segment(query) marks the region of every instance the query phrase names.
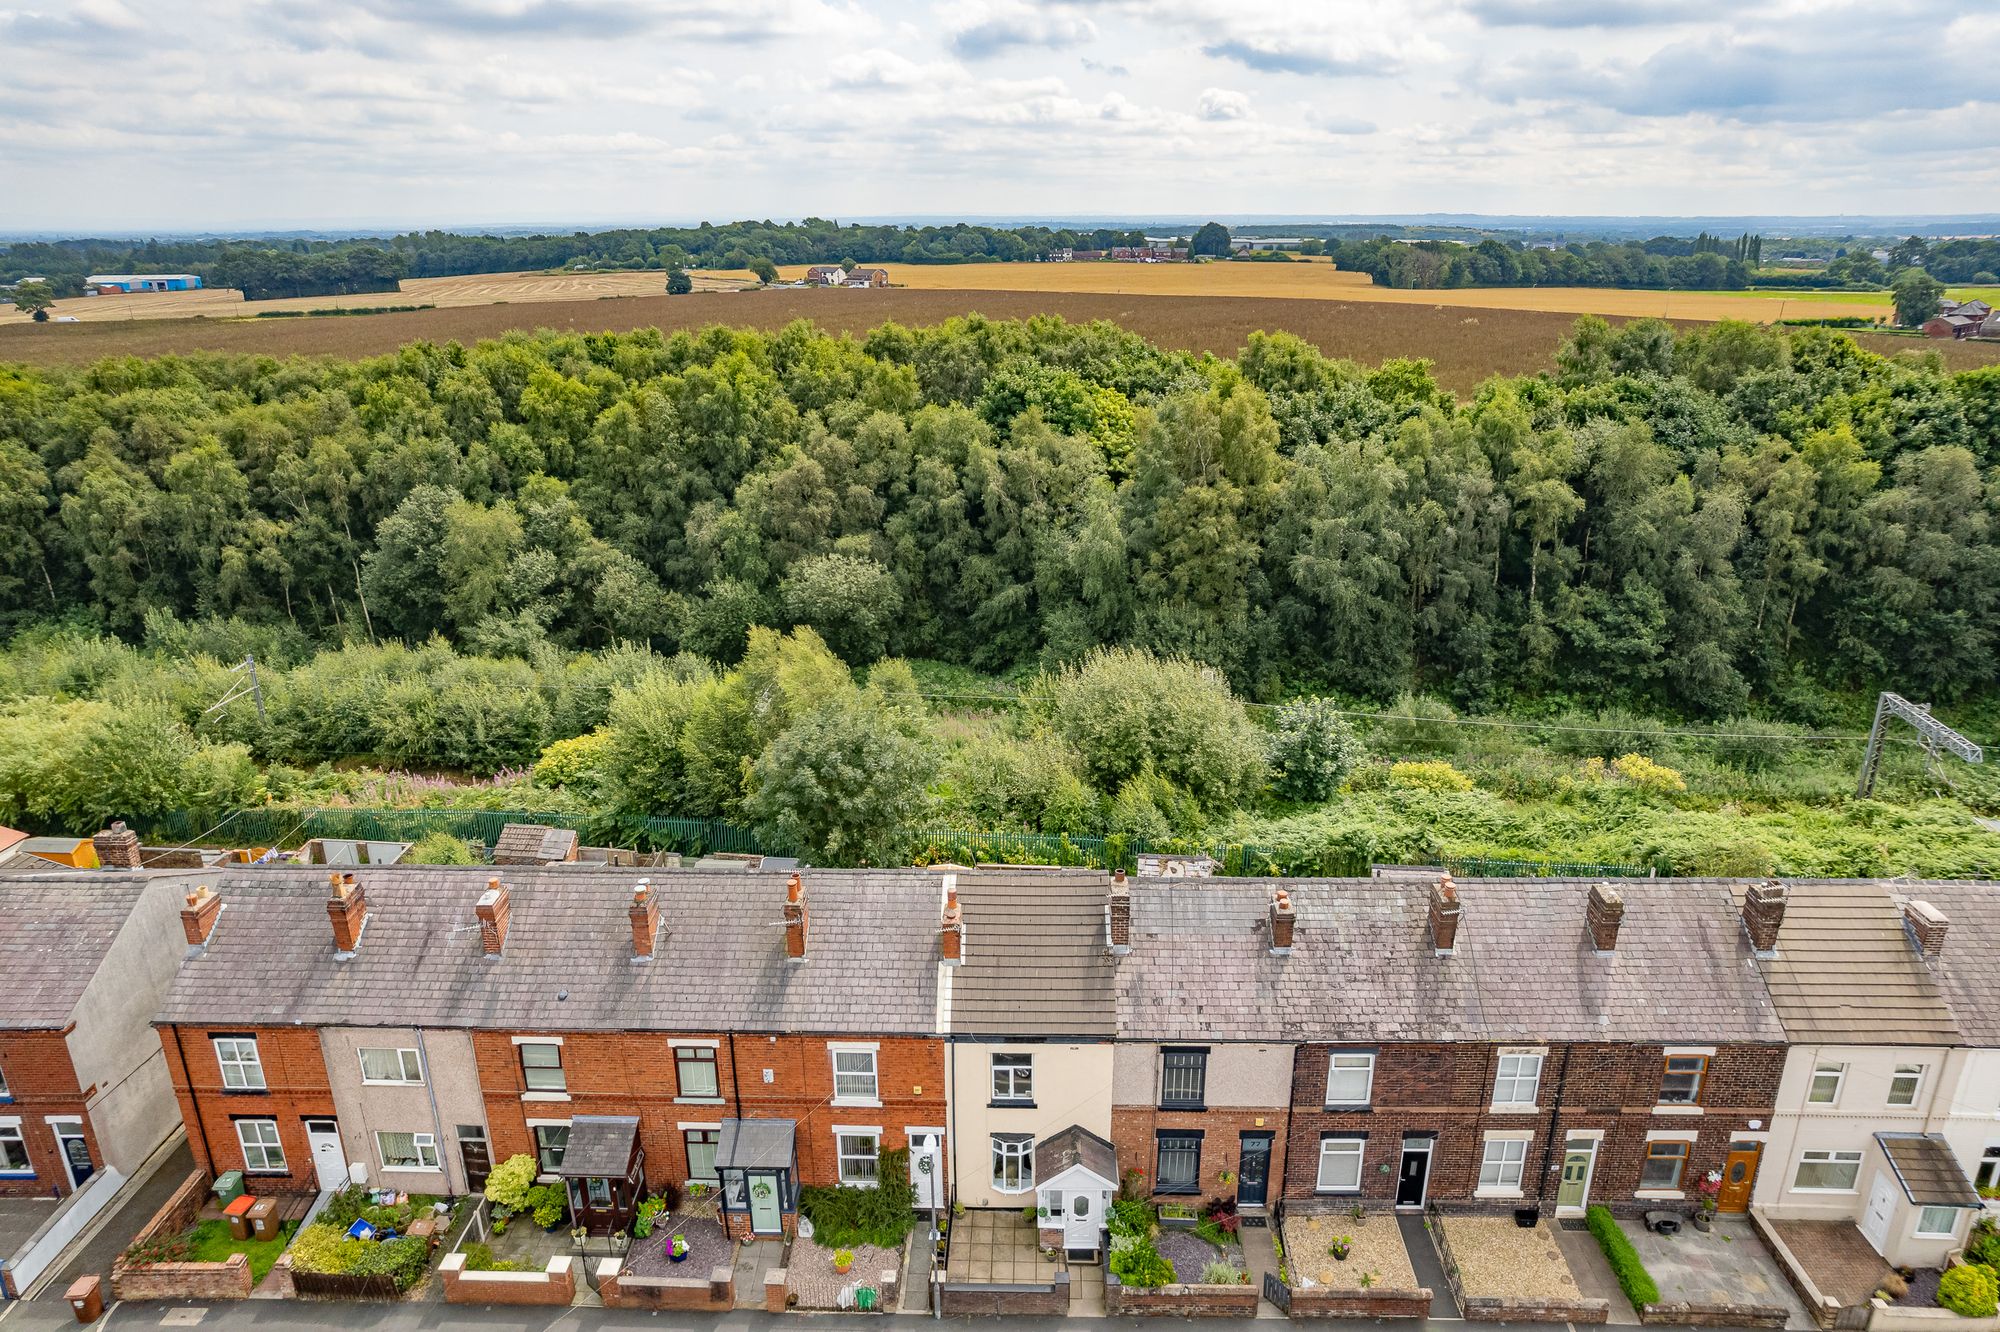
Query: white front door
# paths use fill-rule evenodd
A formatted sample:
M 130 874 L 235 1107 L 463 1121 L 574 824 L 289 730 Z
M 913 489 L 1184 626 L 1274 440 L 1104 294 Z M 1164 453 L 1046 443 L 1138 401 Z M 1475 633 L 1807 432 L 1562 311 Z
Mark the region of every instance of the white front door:
M 1097 1250 L 1100 1230 L 1105 1222 L 1100 1214 L 1103 1195 L 1092 1188 L 1069 1189 L 1064 1199 L 1064 1246 L 1070 1250 Z
M 307 1137 L 316 1171 L 318 1186 L 322 1191 L 336 1191 L 345 1187 L 349 1181 L 349 1174 L 335 1120 L 308 1120 L 307 1125 Z
M 937 1209 L 944 1205 L 941 1133 L 913 1129 L 908 1131 L 910 1181 L 913 1189 L 915 1206 L 921 1209 Z
M 1889 1170 L 1885 1168 L 1876 1175 L 1866 1210 L 1859 1225 L 1861 1233 L 1879 1253 L 1885 1253 L 1894 1207 L 1894 1183 Z

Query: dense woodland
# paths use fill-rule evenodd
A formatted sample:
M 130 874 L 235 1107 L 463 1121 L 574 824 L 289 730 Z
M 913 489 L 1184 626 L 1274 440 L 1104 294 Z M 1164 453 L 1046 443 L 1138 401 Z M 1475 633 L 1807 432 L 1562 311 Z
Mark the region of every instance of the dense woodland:
M 1846 804 L 1856 750 L 1806 733 L 1852 730 L 1862 691 L 1882 685 L 1985 716 L 1993 698 L 2000 367 L 1947 376 L 1927 356 L 1888 361 L 1834 333 L 1580 320 L 1548 376 L 1488 382 L 1469 403 L 1441 392 L 1420 362 L 1332 363 L 1294 336 L 1255 336 L 1235 362 L 1162 350 L 1113 326 L 969 319 L 834 339 L 800 323 L 777 333 L 519 335 L 473 347 L 420 345 L 363 362 L 196 357 L 0 372 L 0 611 L 15 640 L 0 660 L 0 822 L 85 829 L 105 816 L 262 803 L 449 804 L 722 817 L 836 861 L 908 854 L 899 832 L 929 826 L 1252 843 L 1294 872 L 1474 852 L 1732 872 L 1964 872 L 2000 861 L 2000 846 L 1964 815 L 2000 802 L 1905 753 L 1890 764 L 1895 806 Z M 228 664 L 256 653 L 267 707 L 209 707 L 245 681 Z M 455 776 L 387 777 L 355 764 Z

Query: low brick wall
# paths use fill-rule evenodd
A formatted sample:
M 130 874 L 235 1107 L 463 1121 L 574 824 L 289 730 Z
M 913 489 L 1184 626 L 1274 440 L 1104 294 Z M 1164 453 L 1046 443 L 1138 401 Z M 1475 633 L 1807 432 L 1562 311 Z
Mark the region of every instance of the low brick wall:
M 177 1234 L 192 1227 L 198 1219 L 200 1209 L 208 1194 L 209 1178 L 205 1171 L 195 1170 L 188 1175 L 131 1241 L 136 1244 L 158 1237 Z
M 1251 1284 L 1214 1285 L 1202 1284 L 1174 1284 L 1145 1289 L 1128 1287 L 1107 1270 L 1105 1281 L 1107 1315 L 1162 1315 L 1188 1317 L 1255 1318 L 1260 1296 L 1259 1288 Z
M 1609 1301 L 1601 1299 L 1524 1299 L 1490 1296 L 1467 1296 L 1459 1276 L 1459 1266 L 1451 1251 L 1445 1222 L 1449 1219 L 1434 1205 L 1428 1210 L 1431 1222 L 1427 1228 L 1435 1243 L 1448 1284 L 1464 1319 L 1470 1321 L 1573 1323 L 1587 1325 L 1605 1324 L 1609 1318 Z
M 130 1266 L 121 1258 L 114 1262 L 112 1273 L 112 1292 L 117 1301 L 232 1300 L 247 1299 L 251 1293 L 252 1279 L 247 1256 L 238 1252 L 223 1262 L 183 1262 Z
M 1637 1311 L 1641 1324 L 1728 1328 L 1784 1328 L 1789 1318 L 1789 1309 L 1782 1306 L 1763 1306 L 1748 1304 L 1714 1304 L 1679 1302 L 1648 1303 Z
M 599 1290 L 604 1306 L 614 1308 L 664 1309 L 686 1311 L 727 1311 L 735 1306 L 735 1291 L 732 1268 L 718 1265 L 705 1278 L 676 1278 L 639 1276 L 623 1273 L 620 1259 L 606 1259 L 598 1265 Z
M 1840 1320 L 1843 1309 L 1838 1302 L 1820 1292 L 1796 1257 L 1760 1208 L 1752 1206 L 1749 1215 L 1753 1228 L 1776 1259 L 1780 1269 L 1817 1326 L 1825 1332 L 1830 1332 Z
M 1287 1312 L 1291 1318 L 1352 1318 L 1357 1319 L 1402 1318 L 1422 1319 L 1428 1317 L 1433 1296 L 1429 1289 L 1405 1290 L 1370 1289 L 1366 1290 L 1335 1290 L 1321 1287 L 1306 1289 L 1291 1288 Z
M 1964 1317 L 1941 1307 L 1893 1306 L 1878 1300 L 1871 1300 L 1868 1332 L 2000 1332 L 2000 1317 Z
M 452 1304 L 534 1306 L 568 1306 L 574 1301 L 576 1285 L 574 1259 L 566 1255 L 552 1256 L 543 1272 L 469 1271 L 465 1270 L 466 1254 L 455 1251 L 444 1258 L 438 1269 L 443 1285 L 445 1303 Z
M 261 1284 L 263 1295 L 272 1298 L 292 1299 L 297 1297 L 291 1256 L 288 1250 L 280 1255 Z
M 1069 1311 L 1070 1289 L 1068 1272 L 1059 1272 L 1050 1286 L 1005 1285 L 962 1283 L 945 1283 L 940 1286 L 940 1305 L 944 1316 L 977 1316 L 1000 1315 L 1065 1317 Z

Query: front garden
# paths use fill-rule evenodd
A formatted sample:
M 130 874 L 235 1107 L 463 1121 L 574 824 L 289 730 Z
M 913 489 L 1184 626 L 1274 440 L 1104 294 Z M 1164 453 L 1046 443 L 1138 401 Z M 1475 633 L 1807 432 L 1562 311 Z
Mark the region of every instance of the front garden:
M 1122 1198 L 1112 1203 L 1107 1223 L 1110 1234 L 1110 1272 L 1124 1288 L 1151 1289 L 1167 1285 L 1243 1285 L 1249 1280 L 1238 1239 L 1238 1222 L 1232 1199 L 1212 1199 L 1198 1212 L 1190 1206 L 1169 1204 L 1157 1210 L 1143 1200 Z
M 352 1185 L 333 1194 L 312 1221 L 297 1232 L 288 1251 L 297 1293 L 360 1298 L 397 1298 L 415 1289 L 429 1272 L 437 1235 L 450 1226 L 458 1207 L 451 1199 Z
M 917 1221 L 914 1190 L 909 1181 L 907 1150 L 886 1148 L 877 1154 L 877 1187 L 812 1187 L 801 1190 L 799 1208 L 804 1223 L 793 1242 L 786 1266 L 788 1307 L 869 1311 L 891 1307 L 902 1269 L 906 1242 Z
M 1283 1224 L 1286 1283 L 1296 1290 L 1324 1289 L 1353 1291 L 1410 1291 L 1418 1288 L 1418 1280 L 1394 1216 L 1370 1216 L 1359 1204 L 1342 1213 L 1292 1213 Z
M 180 1263 L 226 1263 L 234 1254 L 243 1254 L 247 1260 L 252 1286 L 262 1281 L 282 1254 L 297 1228 L 297 1222 L 286 1222 L 276 1237 L 264 1240 L 235 1238 L 231 1233 L 228 1222 L 219 1218 L 207 1218 L 171 1235 L 148 1238 L 135 1243 L 123 1253 L 123 1262 L 133 1268 Z

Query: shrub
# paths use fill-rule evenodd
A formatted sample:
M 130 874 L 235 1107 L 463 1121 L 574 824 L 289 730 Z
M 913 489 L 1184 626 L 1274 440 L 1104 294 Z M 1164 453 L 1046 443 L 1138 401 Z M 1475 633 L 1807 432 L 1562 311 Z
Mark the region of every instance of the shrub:
M 1121 1250 L 1115 1246 L 1111 1258 L 1112 1271 L 1124 1285 L 1136 1288 L 1154 1288 L 1174 1282 L 1177 1277 L 1171 1263 L 1158 1252 L 1149 1239 L 1129 1237 L 1130 1243 Z
M 401 863 L 424 865 L 469 865 L 478 863 L 466 841 L 444 829 L 426 834 L 414 844 Z
M 289 1251 L 296 1270 L 329 1275 L 390 1276 L 399 1291 L 408 1291 L 422 1278 L 429 1265 L 429 1241 L 405 1236 L 390 1241 L 370 1241 L 347 1238 L 342 1231 L 318 1222 L 299 1231 Z
M 1966 1246 L 1965 1257 L 1968 1263 L 2000 1268 L 2000 1233 L 1996 1233 L 1994 1222 L 1989 1216 L 1981 1219 L 1975 1226 Z
M 1993 1317 L 2000 1309 L 2000 1285 L 1996 1285 L 1994 1269 L 1979 1264 L 1966 1264 L 1948 1270 L 1940 1280 L 1936 1299 L 1939 1306 L 1965 1317 Z
M 1111 1204 L 1106 1226 L 1112 1235 L 1144 1237 L 1151 1234 L 1155 1218 L 1152 1206 L 1143 1200 L 1120 1198 Z
M 527 1193 L 527 1210 L 531 1212 L 535 1223 L 545 1229 L 552 1228 L 561 1222 L 567 1209 L 567 1194 L 564 1186 L 551 1184 L 533 1186 Z
M 800 1190 L 799 1212 L 812 1222 L 815 1241 L 825 1247 L 839 1248 L 865 1244 L 885 1248 L 899 1247 L 916 1221 L 915 1198 L 907 1176 L 907 1150 L 882 1150 L 878 1155 L 877 1188 L 811 1187 Z
M 1473 781 L 1448 762 L 1436 760 L 1419 762 L 1405 761 L 1391 764 L 1388 779 L 1390 785 L 1408 789 L 1435 792 L 1462 792 L 1472 789 Z
M 1276 731 L 1271 744 L 1270 759 L 1274 772 L 1273 789 L 1280 798 L 1300 802 L 1326 801 L 1358 763 L 1364 753 L 1359 740 L 1332 700 L 1314 697 L 1290 704 L 1279 710 Z
M 466 1259 L 464 1271 L 512 1272 L 528 1272 L 542 1270 L 531 1263 L 523 1261 L 497 1259 L 489 1245 L 481 1242 L 467 1244 L 463 1251 Z
M 1637 753 L 1628 753 L 1614 760 L 1612 769 L 1634 787 L 1649 794 L 1662 795 L 1687 791 L 1686 782 L 1679 771 L 1655 762 Z
M 531 1208 L 530 1197 L 539 1168 L 536 1158 L 528 1154 L 517 1154 L 504 1161 L 490 1172 L 484 1190 L 484 1196 L 493 1203 L 515 1213 Z
M 1649 1304 L 1658 1303 L 1661 1297 L 1657 1285 L 1644 1266 L 1636 1249 L 1621 1229 L 1608 1209 L 1600 1205 L 1593 1205 L 1586 1209 L 1586 1225 L 1599 1244 L 1620 1286 L 1636 1312 Z
M 1243 1284 L 1244 1276 L 1230 1263 L 1220 1260 L 1212 1260 L 1204 1266 L 1201 1276 L 1201 1284 L 1226 1285 Z

